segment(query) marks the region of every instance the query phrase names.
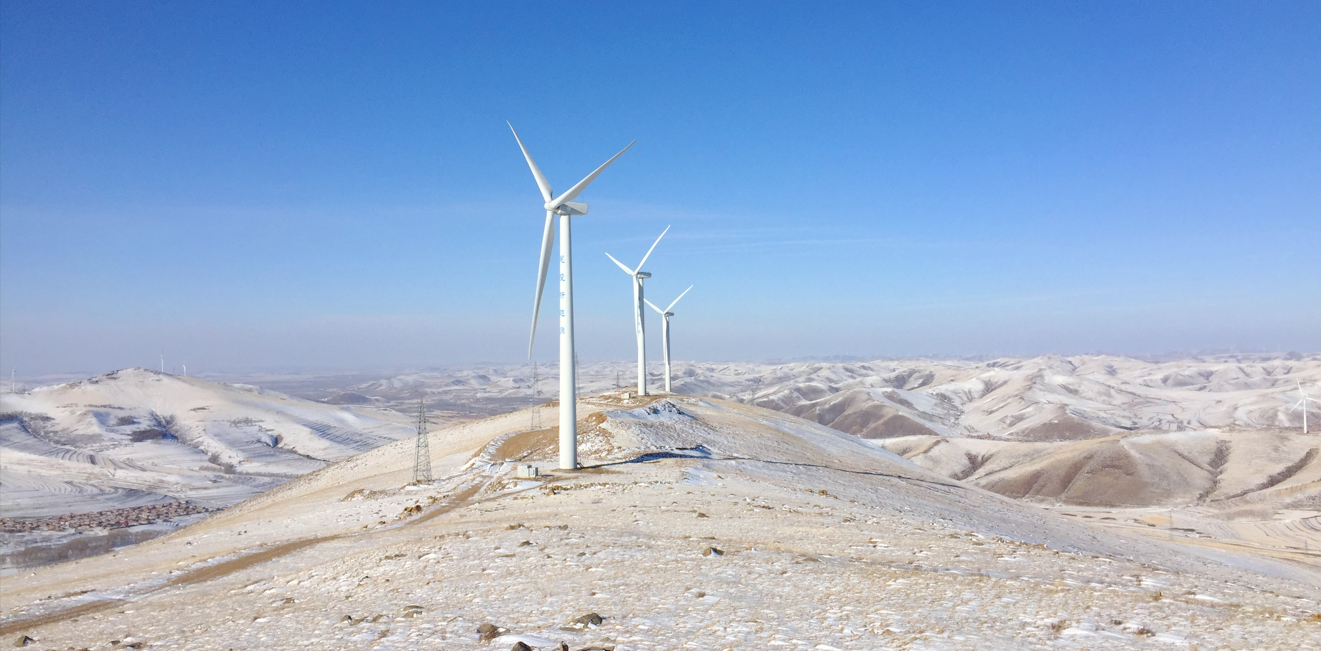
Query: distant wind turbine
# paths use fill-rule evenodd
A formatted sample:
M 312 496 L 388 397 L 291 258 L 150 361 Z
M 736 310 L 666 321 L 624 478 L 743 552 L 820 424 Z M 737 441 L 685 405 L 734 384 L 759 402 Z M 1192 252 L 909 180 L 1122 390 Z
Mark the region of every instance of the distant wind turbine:
M 648 395 L 646 386 L 645 325 L 643 303 L 645 303 L 643 281 L 651 276 L 650 272 L 641 272 L 642 267 L 658 243 L 668 231 L 668 225 L 641 260 L 636 269 L 631 269 L 606 252 L 607 257 L 632 278 L 634 304 L 635 332 L 637 342 L 638 364 L 638 395 Z
M 160 371 L 163 375 L 165 372 L 165 364 L 163 350 L 160 355 Z
M 1300 382 L 1297 382 L 1299 391 L 1303 397 L 1291 408 L 1290 412 L 1302 408 L 1303 418 L 1303 433 L 1308 434 L 1308 423 L 1307 418 L 1308 406 L 1308 402 L 1317 402 L 1316 400 L 1312 400 L 1302 388 Z
M 552 249 L 554 216 L 559 216 L 560 255 L 559 259 L 560 311 L 560 334 L 559 453 L 560 469 L 577 469 L 576 428 L 576 380 L 572 288 L 571 238 L 570 217 L 587 213 L 588 205 L 572 201 L 605 169 L 633 145 L 634 141 L 561 195 L 554 197 L 551 186 L 524 146 L 516 130 L 509 124 L 543 197 L 546 213 L 528 353 L 530 360 L 535 337 L 537 321 Z
M 649 301 L 645 301 L 648 306 L 660 313 L 663 319 L 662 324 L 665 389 L 666 394 L 671 392 L 671 368 L 670 345 L 670 317 L 674 315 L 670 310 L 687 292 L 691 290 L 693 286 L 691 286 L 682 293 L 663 310 L 660 309 Z

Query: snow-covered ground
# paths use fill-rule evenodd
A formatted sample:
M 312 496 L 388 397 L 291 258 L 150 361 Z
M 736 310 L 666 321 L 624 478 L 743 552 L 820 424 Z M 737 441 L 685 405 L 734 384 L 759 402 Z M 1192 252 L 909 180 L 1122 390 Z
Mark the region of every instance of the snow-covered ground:
M 1116 356 L 1046 356 L 1027 359 L 1005 358 L 983 361 L 915 359 L 862 362 L 797 362 L 785 364 L 676 362 L 673 368 L 675 393 L 718 397 L 783 411 L 868 439 L 916 435 L 985 437 L 1029 441 L 1077 440 L 1136 431 L 1191 431 L 1207 429 L 1301 429 L 1302 411 L 1289 411 L 1299 398 L 1298 384 L 1321 396 L 1321 354 L 1280 356 L 1228 355 L 1151 362 Z M 253 381 L 311 398 L 351 404 L 407 404 L 424 397 L 448 409 L 482 417 L 534 404 L 531 365 L 411 373 L 371 379 L 359 375 L 330 378 L 260 376 Z M 580 366 L 580 392 L 593 393 L 633 384 L 633 362 L 599 362 Z M 539 366 L 541 401 L 554 396 L 557 385 L 555 365 Z M 652 389 L 662 386 L 660 364 L 649 366 Z M 1321 425 L 1321 405 L 1312 405 L 1311 420 Z
M 868 442 L 784 414 L 729 402 L 679 397 L 654 401 L 591 397 L 580 404 L 585 469 L 568 473 L 553 469 L 555 432 L 528 429 L 532 416 L 526 410 L 437 431 L 430 436 L 435 484 L 411 487 L 412 442 L 390 443 L 301 477 L 163 539 L 6 579 L 0 610 L 0 637 L 31 636 L 41 648 L 157 648 L 508 649 L 518 640 L 540 649 L 565 641 L 571 649 L 784 648 L 792 649 L 1211 648 L 1321 649 L 1321 574 L 1314 564 L 1230 550 L 1191 555 L 1189 546 L 1104 530 L 940 476 Z M 537 481 L 514 479 L 513 463 L 534 463 L 548 474 Z M 478 638 L 483 623 L 505 634 L 487 644 Z M 554 408 L 543 408 L 542 421 L 555 422 Z
M 1068 442 L 1029 443 L 1008 441 L 918 436 L 876 440 L 876 444 L 944 476 L 964 480 L 1009 497 L 1086 506 L 1111 507 L 1165 506 L 1199 504 L 1231 511 L 1250 506 L 1286 509 L 1321 509 L 1321 435 L 1275 430 L 1239 431 L 1204 430 L 1195 432 L 1143 433 Z
M 1245 491 L 1274 478 L 1317 446 L 1289 431 L 1300 427 L 1302 412 L 1288 410 L 1297 400 L 1297 385 L 1316 387 L 1321 375 L 1321 356 L 1224 356 L 1151 362 L 1111 356 L 1043 357 L 1030 359 L 756 363 L 677 363 L 675 376 L 678 393 L 719 397 L 775 409 L 880 442 L 928 439 L 946 441 L 913 457 L 933 470 L 1010 496 L 1057 500 L 1064 505 L 1203 508 L 1198 502 L 1230 496 L 1209 486 L 1242 470 Z M 35 516 L 149 505 L 176 499 L 213 507 L 230 504 L 354 453 L 412 433 L 410 413 L 425 399 L 435 424 L 456 423 L 524 407 L 554 398 L 554 365 L 541 365 L 535 396 L 531 365 L 398 374 L 253 375 L 225 385 L 137 369 L 2 397 L 0 516 Z M 1293 528 L 1280 518 L 1309 520 L 1316 492 L 1302 487 L 1257 516 L 1266 529 Z M 584 364 L 579 381 L 583 392 L 610 391 L 634 376 L 631 362 Z M 0 533 L 1 552 L 28 545 L 62 543 L 67 536 Z M 1020 441 L 991 455 L 975 439 Z M 1220 444 L 1227 445 L 1229 473 L 1212 462 Z M 1184 442 L 1173 447 L 1140 443 L 1146 440 Z
M 130 369 L 81 381 L 0 396 L 0 517 L 31 518 L 184 501 L 206 507 L 225 507 L 266 491 L 288 480 L 415 432 L 408 416 L 367 406 L 334 406 L 307 401 L 245 385 L 226 385 L 139 369 Z M 37 542 L 52 542 L 51 535 L 0 533 L 0 550 L 9 551 Z
M 1194 432 L 1144 433 L 1068 442 L 1036 443 L 922 436 L 875 440 L 875 444 L 939 474 L 1111 528 L 1162 538 L 1178 537 L 1181 541 L 1214 549 L 1248 547 L 1256 554 L 1306 561 L 1315 557 L 1321 532 L 1321 436 L 1274 430 L 1236 431 L 1205 430 Z

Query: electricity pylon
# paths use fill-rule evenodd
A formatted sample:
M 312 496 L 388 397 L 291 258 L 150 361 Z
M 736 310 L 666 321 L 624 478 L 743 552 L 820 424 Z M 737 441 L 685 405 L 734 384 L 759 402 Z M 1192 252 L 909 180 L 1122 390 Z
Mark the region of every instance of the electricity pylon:
M 413 483 L 417 484 L 432 481 L 429 447 L 429 436 L 428 436 L 424 402 L 420 402 L 415 451 L 415 459 L 413 471 Z

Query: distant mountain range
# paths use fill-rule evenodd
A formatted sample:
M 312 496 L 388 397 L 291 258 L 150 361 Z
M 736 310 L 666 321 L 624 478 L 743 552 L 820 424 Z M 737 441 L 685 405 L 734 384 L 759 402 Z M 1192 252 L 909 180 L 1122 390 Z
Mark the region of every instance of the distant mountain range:
M 1302 437 L 1298 386 L 1317 387 L 1321 378 L 1321 355 L 1284 358 L 1224 356 L 1156 362 L 1109 356 L 1043 357 L 1029 359 L 800 362 L 780 364 L 679 362 L 675 368 L 675 393 L 720 398 L 781 411 L 863 438 L 934 472 L 1011 497 L 1053 504 L 1114 509 L 1197 504 L 1216 523 L 1245 514 L 1273 522 L 1275 509 L 1303 511 L 1288 521 L 1320 526 L 1310 514 L 1321 508 L 1321 437 Z M 193 510 L 228 506 L 324 466 L 414 433 L 412 412 L 425 400 L 434 425 L 453 424 L 555 400 L 558 386 L 553 364 L 536 369 L 528 365 L 375 376 L 268 376 L 227 384 L 134 369 L 0 397 L 0 501 L 5 519 L 101 512 L 88 522 L 122 518 L 117 510 L 187 502 Z M 578 381 L 582 395 L 632 390 L 633 365 L 624 361 L 583 364 Z M 67 540 L 66 534 L 0 532 L 0 551 Z M 1313 406 L 1312 422 L 1321 427 L 1321 413 Z
M 1153 362 L 1115 356 L 1046 356 L 1027 359 L 1004 358 L 984 361 L 916 360 L 857 362 L 797 362 L 781 364 L 677 362 L 674 369 L 676 393 L 719 397 L 782 411 L 868 439 L 923 435 L 1033 441 L 1080 440 L 1138 431 L 1194 431 L 1212 428 L 1243 430 L 1301 428 L 1302 412 L 1289 410 L 1299 400 L 1298 384 L 1316 389 L 1312 395 L 1321 395 L 1321 355 L 1292 355 L 1285 357 L 1231 355 Z M 424 399 L 439 407 L 485 416 L 557 397 L 556 366 L 539 366 L 538 398 L 533 398 L 532 367 L 523 365 L 412 373 L 300 393 L 304 397 L 342 404 L 397 404 Z M 616 388 L 633 376 L 633 363 L 601 362 L 580 367 L 580 393 L 594 393 Z M 1311 419 L 1321 425 L 1321 411 L 1314 405 Z M 659 377 L 660 365 L 652 365 L 651 377 Z
M 435 483 L 410 484 L 415 447 L 407 440 L 396 441 L 301 477 L 172 534 L 108 554 L 5 577 L 0 636 L 39 648 L 76 648 L 101 639 L 128 646 L 260 649 L 313 648 L 564 649 L 786 648 L 790 649 L 1309 648 L 1314 646 L 1321 580 L 1302 521 L 1251 523 L 1275 534 L 1216 539 L 1227 523 L 1164 518 L 1152 529 L 1136 514 L 1052 512 L 943 478 L 866 441 L 786 414 L 708 397 L 626 398 L 613 391 L 580 401 L 583 472 L 558 471 L 557 437 L 547 429 L 528 430 L 529 409 L 437 431 L 430 442 Z M 1146 532 L 1153 540 L 1102 527 L 1103 520 Z M 517 475 L 525 463 L 543 471 L 537 479 Z
M 3 470 L 0 491 L 5 517 L 29 517 L 112 509 L 184 500 L 208 507 L 227 506 L 315 469 L 414 433 L 408 418 L 392 411 L 367 407 L 340 407 L 313 402 L 246 385 L 226 385 L 137 368 L 0 397 L 0 466 Z

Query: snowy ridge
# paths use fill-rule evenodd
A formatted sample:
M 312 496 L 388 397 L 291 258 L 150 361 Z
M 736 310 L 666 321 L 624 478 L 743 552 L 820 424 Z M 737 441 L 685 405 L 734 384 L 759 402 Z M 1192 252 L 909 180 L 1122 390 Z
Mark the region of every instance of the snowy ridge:
M 1153 637 L 1206 646 L 1245 644 L 1268 647 L 1317 639 L 1308 617 L 1320 607 L 1319 576 L 1276 561 L 1217 550 L 1221 560 L 1208 560 L 1165 544 L 1116 536 L 931 473 L 870 443 L 793 417 L 735 403 L 691 398 L 624 400 L 606 394 L 582 402 L 583 430 L 605 454 L 585 457 L 582 472 L 555 471 L 553 437 L 529 428 L 524 411 L 433 432 L 432 465 L 444 481 L 411 487 L 411 442 L 390 443 L 315 472 L 169 536 L 106 556 L 48 568 L 9 580 L 0 616 L 0 635 L 29 635 L 56 649 L 85 640 L 130 640 L 155 648 L 479 649 L 520 641 L 534 648 L 672 649 L 676 648 L 783 647 L 792 649 L 1027 648 L 1056 644 L 1085 648 L 1146 648 Z M 547 476 L 532 482 L 509 476 L 513 460 L 539 465 Z M 501 637 L 487 644 L 478 635 L 482 624 Z
M 187 500 L 210 506 L 226 506 L 335 461 L 414 433 L 405 418 L 391 412 L 323 405 L 248 386 L 229 386 L 137 369 L 129 369 L 91 379 L 0 397 L 0 467 L 4 472 L 0 493 L 7 517 L 28 517 L 109 509 L 172 500 Z
M 797 362 L 780 364 L 675 362 L 675 393 L 734 400 L 790 413 L 866 439 L 916 435 L 959 436 L 1029 441 L 1079 440 L 1133 431 L 1187 431 L 1214 428 L 1255 429 L 1301 428 L 1302 413 L 1289 410 L 1298 401 L 1298 383 L 1321 391 L 1321 355 L 1276 356 L 1224 355 L 1156 362 L 1106 355 L 1005 358 L 976 362 L 960 360 L 882 360 L 867 362 Z M 422 399 L 468 415 L 491 415 L 541 402 L 556 391 L 556 368 L 552 365 L 540 366 L 540 399 L 532 398 L 532 367 L 524 365 L 416 373 L 306 391 L 305 396 L 334 401 L 353 399 L 372 404 L 401 404 Z M 580 365 L 580 389 L 586 393 L 614 390 L 634 372 L 631 362 L 603 362 Z M 658 382 L 660 366 L 652 366 L 648 375 Z M 1321 411 L 1310 416 L 1321 424 Z
M 1152 363 L 1114 356 L 1045 357 L 1029 359 L 1002 359 L 979 363 L 955 363 L 928 360 L 856 363 L 800 363 L 770 366 L 691 364 L 684 369 L 677 390 L 682 393 L 705 393 L 784 411 L 869 439 L 917 435 L 986 437 L 1030 441 L 1078 440 L 1137 430 L 1180 431 L 1219 428 L 1262 429 L 1301 427 L 1302 414 L 1288 411 L 1298 398 L 1297 383 L 1312 387 L 1321 382 L 1321 358 L 1257 359 L 1215 358 Z
M 412 444 L 395 441 L 304 476 L 166 538 L 9 579 L 0 613 L 0 636 L 28 635 L 55 649 L 96 640 L 128 640 L 154 648 L 480 649 L 519 640 L 533 648 L 675 649 L 682 648 L 898 649 L 1034 648 L 1061 644 L 1084 648 L 1147 648 L 1154 637 L 1207 646 L 1305 646 L 1318 637 L 1310 616 L 1321 608 L 1321 575 L 1278 560 L 1219 550 L 1219 561 L 1185 553 L 1185 548 L 1108 533 L 928 472 L 863 440 L 785 415 L 737 403 L 689 398 L 626 400 L 608 394 L 584 399 L 582 429 L 604 452 L 571 474 L 553 469 L 554 439 L 546 430 L 529 430 L 526 410 L 432 432 L 432 464 L 441 482 L 410 486 Z M 546 475 L 534 482 L 510 476 L 511 461 L 538 464 Z M 478 629 L 505 637 L 484 643 Z

